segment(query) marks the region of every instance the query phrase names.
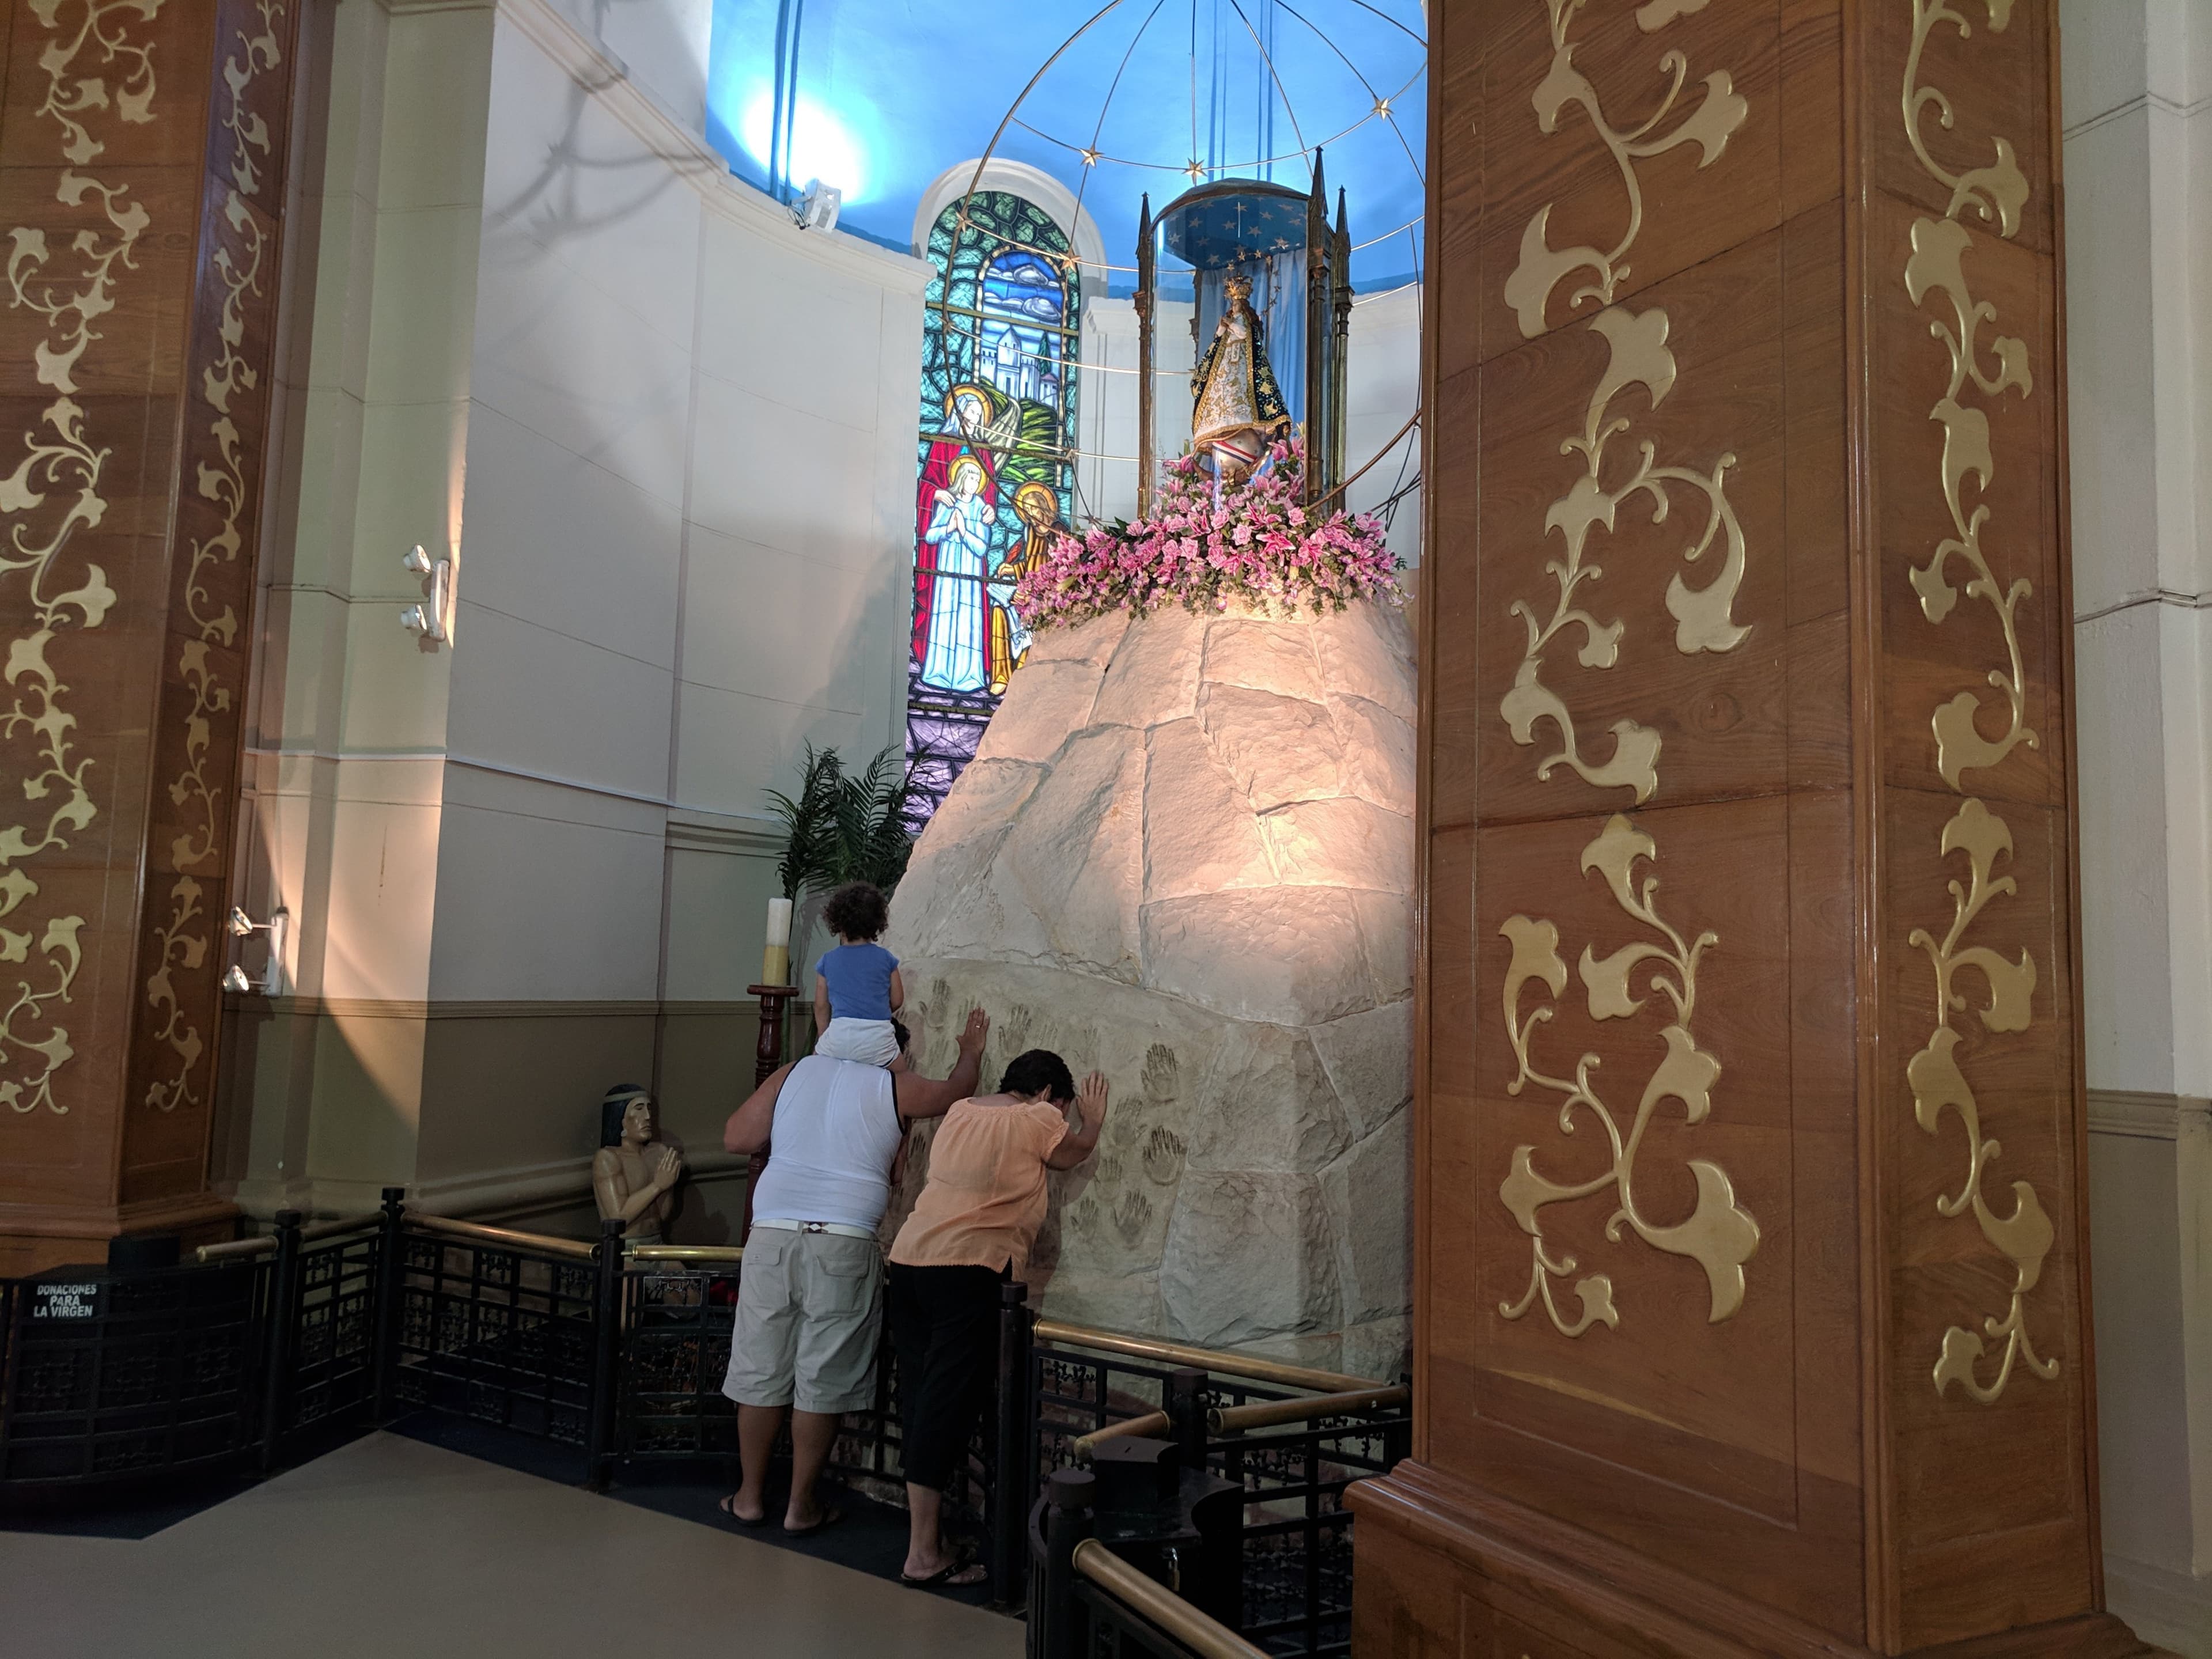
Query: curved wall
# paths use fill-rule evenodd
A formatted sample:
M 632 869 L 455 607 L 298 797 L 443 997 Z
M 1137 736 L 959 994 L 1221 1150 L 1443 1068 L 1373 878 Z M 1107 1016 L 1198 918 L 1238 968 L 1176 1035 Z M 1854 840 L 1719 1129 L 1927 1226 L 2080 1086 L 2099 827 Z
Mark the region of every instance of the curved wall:
M 356 1212 L 392 1181 L 448 1207 L 575 1203 L 608 1083 L 652 1080 L 676 1132 L 704 1150 L 750 1069 L 761 915 L 775 876 L 763 791 L 789 781 L 805 739 L 865 757 L 899 736 L 923 264 L 846 237 L 809 233 L 728 173 L 700 135 L 704 5 L 570 9 L 551 0 L 422 9 L 341 0 L 326 49 L 320 179 L 311 164 L 290 289 L 289 468 L 264 601 L 260 705 L 250 760 L 246 906 L 293 915 L 285 997 L 241 999 L 232 1022 L 228 1127 L 217 1162 L 250 1208 Z M 459 564 L 453 642 L 431 650 L 398 624 L 421 586 L 398 563 L 413 543 Z M 712 1237 L 734 1188 L 702 1194 L 696 1218 Z

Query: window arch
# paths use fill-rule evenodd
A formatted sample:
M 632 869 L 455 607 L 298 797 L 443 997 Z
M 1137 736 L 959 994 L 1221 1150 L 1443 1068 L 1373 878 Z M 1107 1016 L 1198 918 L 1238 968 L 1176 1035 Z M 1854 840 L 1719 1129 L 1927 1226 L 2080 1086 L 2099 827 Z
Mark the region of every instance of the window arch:
M 1014 582 L 1044 554 L 1055 526 L 1066 525 L 1073 511 L 1081 310 L 1079 266 L 1067 234 L 1044 209 L 1013 192 L 993 190 L 955 200 L 937 216 L 926 250 L 936 270 L 927 292 L 919 418 L 908 732 L 916 826 L 927 820 L 966 764 L 1029 641 L 1011 600 Z

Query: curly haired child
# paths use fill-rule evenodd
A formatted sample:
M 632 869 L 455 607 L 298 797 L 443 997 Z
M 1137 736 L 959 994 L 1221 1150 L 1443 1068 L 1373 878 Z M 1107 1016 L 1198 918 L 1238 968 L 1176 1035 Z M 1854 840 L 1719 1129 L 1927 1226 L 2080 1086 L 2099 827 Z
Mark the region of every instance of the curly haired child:
M 823 921 L 840 940 L 818 960 L 813 1002 L 818 1033 L 815 1052 L 830 1058 L 887 1066 L 896 1060 L 899 1048 L 892 1021 L 905 995 L 897 958 L 876 942 L 887 925 L 888 908 L 884 896 L 872 884 L 856 881 L 836 890 L 824 905 Z

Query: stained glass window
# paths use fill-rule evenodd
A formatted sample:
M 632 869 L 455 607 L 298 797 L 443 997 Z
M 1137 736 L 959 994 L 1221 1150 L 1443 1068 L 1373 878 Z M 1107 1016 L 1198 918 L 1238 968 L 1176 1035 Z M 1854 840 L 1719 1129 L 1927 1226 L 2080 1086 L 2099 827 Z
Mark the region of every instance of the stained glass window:
M 937 272 L 927 290 L 920 408 L 908 734 L 916 828 L 932 814 L 969 760 L 1030 640 L 1010 602 L 1015 581 L 1043 556 L 1054 527 L 1066 524 L 1073 508 L 1080 307 L 1078 273 L 1066 234 L 1039 207 L 1010 192 L 981 191 L 949 206 L 935 222 L 927 250 Z

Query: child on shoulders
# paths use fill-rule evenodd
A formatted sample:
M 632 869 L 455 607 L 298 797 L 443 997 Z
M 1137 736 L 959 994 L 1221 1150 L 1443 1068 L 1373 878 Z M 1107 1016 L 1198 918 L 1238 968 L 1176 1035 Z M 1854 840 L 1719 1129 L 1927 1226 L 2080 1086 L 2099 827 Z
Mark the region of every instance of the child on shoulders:
M 897 957 L 875 942 L 887 926 L 887 901 L 872 884 L 855 881 L 835 890 L 824 907 L 823 921 L 840 940 L 818 960 L 814 1000 L 818 1035 L 814 1052 L 827 1057 L 878 1066 L 890 1066 L 899 1051 L 892 1018 L 904 1000 Z

